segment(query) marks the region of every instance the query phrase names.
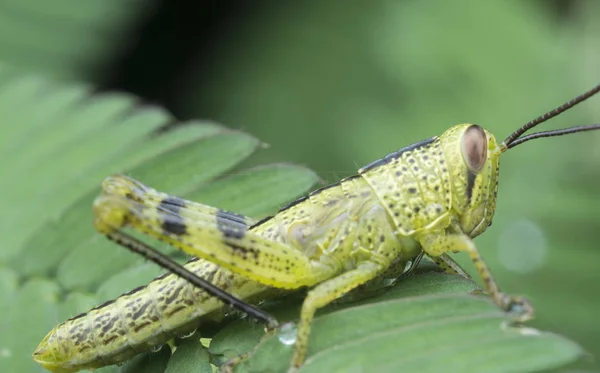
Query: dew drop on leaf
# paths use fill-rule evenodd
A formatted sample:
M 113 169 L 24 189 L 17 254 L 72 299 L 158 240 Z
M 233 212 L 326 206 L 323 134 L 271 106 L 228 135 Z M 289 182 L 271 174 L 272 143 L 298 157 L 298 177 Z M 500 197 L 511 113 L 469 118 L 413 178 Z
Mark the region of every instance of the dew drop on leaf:
M 290 322 L 283 325 L 282 325 L 278 333 L 278 338 L 281 343 L 285 345 L 292 345 L 295 343 L 297 335 L 297 328 L 295 324 Z

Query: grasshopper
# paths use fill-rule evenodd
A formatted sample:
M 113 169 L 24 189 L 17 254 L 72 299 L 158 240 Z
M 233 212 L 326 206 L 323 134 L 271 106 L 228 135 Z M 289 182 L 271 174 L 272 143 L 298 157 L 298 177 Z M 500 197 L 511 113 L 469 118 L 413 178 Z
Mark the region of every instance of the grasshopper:
M 247 217 L 162 193 L 125 176 L 111 176 L 104 180 L 100 196 L 94 201 L 95 228 L 111 240 L 157 263 L 169 272 L 142 286 L 62 323 L 50 331 L 33 353 L 33 359 L 51 372 L 66 373 L 120 363 L 143 351 L 151 350 L 173 338 L 196 330 L 204 321 L 217 317 L 229 305 L 266 324 L 268 332 L 280 327 L 278 321 L 252 303 L 301 288 L 309 289 L 301 309 L 290 373 L 300 368 L 306 356 L 311 322 L 317 310 L 366 283 L 385 276 L 400 276 L 409 262 L 415 266 L 423 255 L 427 255 L 446 272 L 466 275 L 448 254 L 452 252 L 466 252 L 477 270 L 491 299 L 502 309 L 515 315 L 515 321 L 522 322 L 533 317 L 533 308 L 525 298 L 506 295 L 499 288 L 472 239 L 485 231 L 492 221 L 496 205 L 500 155 L 509 149 L 533 139 L 600 129 L 600 124 L 524 134 L 528 130 L 569 109 L 600 91 L 600 85 L 525 124 L 499 144 L 491 133 L 474 124 L 459 124 L 436 136 L 403 148 L 361 168 L 356 175 L 317 190 L 279 210 L 277 214 L 257 222 Z M 195 257 L 181 266 L 126 232 L 127 227 L 167 243 Z

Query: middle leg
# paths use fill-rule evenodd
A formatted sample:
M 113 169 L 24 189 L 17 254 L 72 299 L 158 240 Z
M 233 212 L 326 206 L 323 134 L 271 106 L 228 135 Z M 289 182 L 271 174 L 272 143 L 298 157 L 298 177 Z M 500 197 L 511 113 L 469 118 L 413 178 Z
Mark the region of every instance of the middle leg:
M 310 326 L 316 311 L 325 306 L 349 291 L 376 277 L 381 272 L 386 268 L 382 265 L 372 262 L 364 262 L 357 268 L 325 282 L 320 284 L 308 293 L 308 295 L 303 303 L 298 328 L 297 336 L 291 370 L 292 372 L 301 366 L 306 356 L 310 331 Z

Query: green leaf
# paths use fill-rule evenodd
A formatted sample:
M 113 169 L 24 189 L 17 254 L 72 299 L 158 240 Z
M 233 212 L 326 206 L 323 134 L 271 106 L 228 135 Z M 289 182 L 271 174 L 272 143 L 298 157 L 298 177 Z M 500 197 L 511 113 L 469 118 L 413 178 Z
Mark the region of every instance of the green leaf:
M 206 348 L 199 343 L 198 338 L 194 338 L 190 337 L 184 342 L 178 345 L 164 373 L 177 373 L 181 372 L 198 373 L 212 373 L 212 368 L 209 360 L 210 356 Z
M 226 175 L 258 149 L 259 141 L 244 133 L 230 130 L 215 123 L 195 121 L 180 124 L 167 131 L 162 131 L 163 125 L 175 122 L 170 114 L 160 108 L 139 106 L 135 97 L 123 94 L 91 95 L 84 85 L 56 83 L 22 74 L 3 67 L 0 71 L 0 111 L 7 122 L 19 124 L 10 127 L 0 139 L 0 169 L 7 183 L 0 183 L 0 203 L 3 207 L 0 217 L 0 314 L 0 364 L 6 372 L 43 372 L 31 359 L 31 354 L 47 332 L 56 324 L 137 286 L 142 285 L 161 273 L 160 269 L 110 242 L 92 230 L 92 202 L 104 177 L 117 172 L 127 173 L 158 189 L 185 197 L 193 192 L 200 196 L 204 193 L 217 201 L 235 200 L 239 208 L 262 213 L 305 192 L 318 179 L 313 172 L 301 167 L 281 164 L 248 170 L 238 169 L 235 174 L 245 178 Z M 169 348 L 164 348 L 160 354 L 141 355 L 124 366 L 123 371 L 164 371 L 169 363 Z M 175 355 L 188 359 L 199 354 L 208 355 L 183 346 Z M 256 193 L 261 178 L 272 195 Z M 253 209 L 255 196 L 261 198 L 258 209 Z M 107 367 L 101 372 L 115 372 L 117 367 Z M 220 191 L 210 187 L 213 182 L 218 184 Z M 250 191 L 244 199 L 244 190 Z
M 263 216 L 273 211 L 296 196 L 295 190 L 306 190 L 315 183 L 315 173 L 303 167 L 287 164 L 274 164 L 272 165 L 261 166 L 233 174 L 225 178 L 206 185 L 195 191 L 191 192 L 189 197 L 193 200 L 204 201 L 209 204 L 250 216 Z M 247 200 L 256 201 L 251 205 L 247 205 Z
M 421 271 L 380 296 L 355 303 L 329 306 L 313 321 L 308 356 L 300 372 L 404 371 L 409 372 L 532 372 L 564 365 L 579 359 L 585 353 L 577 344 L 557 335 L 525 327 L 508 326 L 511 319 L 487 298 L 470 294 L 476 287 L 472 282 L 457 276 L 427 271 Z M 230 357 L 245 351 L 256 344 L 263 334 L 261 329 L 241 321 L 230 325 L 215 336 L 210 347 L 211 353 Z M 286 372 L 294 348 L 280 342 L 277 335 L 267 340 L 249 360 L 238 367 L 237 372 Z M 297 319 L 299 304 L 293 302 L 271 310 L 281 320 Z
M 161 348 L 158 352 L 151 354 L 141 354 L 126 362 L 122 368 L 118 369 L 114 367 L 103 368 L 101 372 L 118 371 L 125 373 L 136 373 L 140 372 L 149 373 L 161 373 L 165 371 L 171 357 L 171 348 L 167 345 Z
M 22 250 L 39 259 L 29 261 L 15 260 L 12 265 L 25 275 L 37 272 L 48 273 L 62 261 L 67 252 L 76 246 L 86 244 L 95 237 L 95 233 L 91 225 L 81 225 L 81 221 L 91 221 L 92 215 L 90 207 L 99 190 L 99 182 L 103 177 L 114 173 L 119 165 L 125 169 L 131 168 L 135 165 L 151 163 L 152 158 L 159 154 L 165 154 L 180 146 L 193 145 L 198 141 L 206 137 L 218 134 L 223 132 L 223 128 L 215 125 L 196 122 L 192 122 L 187 126 L 181 127 L 157 137 L 151 137 L 117 159 L 111 158 L 105 162 L 106 167 L 94 171 L 93 181 L 88 184 L 94 187 L 63 213 L 60 219 L 49 220 L 39 229 L 28 237 Z M 68 231 L 59 228 L 64 225 L 75 227 Z M 81 179 L 77 186 L 81 189 Z M 177 167 L 178 163 L 174 161 L 173 166 Z

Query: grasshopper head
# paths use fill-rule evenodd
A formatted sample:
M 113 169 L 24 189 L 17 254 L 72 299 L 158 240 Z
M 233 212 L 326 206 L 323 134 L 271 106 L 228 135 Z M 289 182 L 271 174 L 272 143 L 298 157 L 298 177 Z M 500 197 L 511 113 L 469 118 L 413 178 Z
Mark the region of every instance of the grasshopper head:
M 499 162 L 500 154 L 516 146 L 537 138 L 560 136 L 580 132 L 600 130 L 600 124 L 577 126 L 562 129 L 537 132 L 523 136 L 527 131 L 573 107 L 600 92 L 600 84 L 558 107 L 530 121 L 509 135 L 502 143 L 498 144 L 492 134 L 476 125 L 470 124 L 462 124 L 452 127 L 440 136 L 444 157 L 448 162 L 448 168 L 451 186 L 451 208 L 459 218 L 459 223 L 462 231 L 474 237 L 482 233 L 491 223 L 495 210 L 498 185 Z
M 456 212 L 459 219 L 459 223 L 463 231 L 472 237 L 479 235 L 490 225 L 495 209 L 498 183 L 499 163 L 500 152 L 495 137 L 490 133 L 477 125 L 471 124 L 461 124 L 451 128 L 442 134 L 440 138 L 444 155 L 448 163 L 448 170 L 450 174 L 451 186 L 451 202 L 452 210 Z

